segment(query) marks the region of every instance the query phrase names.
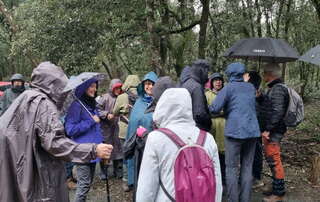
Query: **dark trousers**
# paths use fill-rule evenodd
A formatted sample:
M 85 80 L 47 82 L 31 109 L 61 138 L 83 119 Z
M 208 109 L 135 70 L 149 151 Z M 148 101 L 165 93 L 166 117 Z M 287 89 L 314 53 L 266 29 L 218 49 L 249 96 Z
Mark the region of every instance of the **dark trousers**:
M 263 178 L 261 177 L 263 166 L 263 152 L 262 139 L 260 138 L 259 137 L 256 143 L 256 146 L 254 158 L 253 165 L 253 171 L 252 173 L 254 178 L 258 180 L 260 180 Z
M 119 160 L 114 160 L 112 161 L 112 165 L 110 166 L 108 166 L 108 173 L 105 173 L 106 171 L 103 163 L 101 161 L 100 163 L 100 167 L 101 173 L 102 173 L 107 176 L 115 177 L 120 179 L 121 178 L 123 177 L 123 160 L 121 159 Z
M 224 186 L 226 183 L 226 169 L 225 158 L 225 154 L 221 152 L 222 153 L 219 153 L 220 169 L 221 169 L 222 183 Z
M 252 179 L 252 168 L 255 150 L 257 138 L 242 139 L 238 139 L 227 137 L 225 137 L 225 142 L 226 174 L 227 192 L 228 202 L 249 202 L 251 197 Z

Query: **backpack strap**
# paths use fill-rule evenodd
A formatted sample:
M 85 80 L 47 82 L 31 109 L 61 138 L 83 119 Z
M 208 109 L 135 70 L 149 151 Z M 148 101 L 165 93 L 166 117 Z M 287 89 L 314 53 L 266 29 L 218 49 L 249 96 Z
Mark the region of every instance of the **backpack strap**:
M 166 195 L 172 202 L 176 202 L 174 198 L 170 195 L 164 186 L 162 182 L 160 176 L 159 179 L 160 186 Z
M 181 138 L 174 133 L 174 132 L 169 129 L 165 128 L 159 128 L 161 129 L 157 129 L 157 131 L 161 132 L 171 139 L 178 147 L 182 147 L 186 145 Z
M 207 132 L 203 130 L 200 130 L 200 131 L 196 144 L 197 144 L 201 146 L 203 146 L 205 142 L 207 134 Z

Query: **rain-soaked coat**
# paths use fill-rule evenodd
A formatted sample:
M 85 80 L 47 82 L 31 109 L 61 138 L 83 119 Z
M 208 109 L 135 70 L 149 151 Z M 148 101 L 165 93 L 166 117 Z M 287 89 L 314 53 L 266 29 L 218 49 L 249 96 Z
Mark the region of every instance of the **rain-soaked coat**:
M 164 186 L 171 196 L 175 196 L 174 189 L 174 171 L 173 167 L 178 150 L 178 148 L 175 143 L 159 131 L 154 131 L 149 134 L 144 152 L 143 158 L 139 175 L 137 194 L 136 201 L 141 202 L 171 202 L 171 201 L 160 186 L 159 179 L 161 176 L 161 180 Z M 178 88 L 172 88 L 166 90 L 162 95 L 157 105 L 153 116 L 153 120 L 159 128 L 168 128 L 174 132 L 186 143 L 195 143 L 198 137 L 200 130 L 196 126 L 195 122 L 192 115 L 192 103 L 190 95 L 186 89 Z M 220 166 L 217 146 L 212 136 L 208 134 L 204 144 L 204 148 L 213 161 L 215 171 L 216 191 L 216 202 L 220 202 L 222 195 L 222 188 Z
M 186 67 L 182 72 L 180 76 L 181 87 L 186 88 L 189 92 L 192 98 L 192 104 L 193 116 L 196 123 L 198 127 L 209 132 L 211 128 L 211 117 L 208 109 L 207 102 L 204 91 L 204 86 L 208 79 L 208 73 L 209 63 L 205 60 L 198 60 L 193 63 L 191 67 Z
M 155 83 L 158 79 L 157 75 L 153 72 L 149 72 L 148 75 L 147 73 L 141 83 L 138 87 L 138 93 L 139 97 L 136 101 L 135 104 L 132 109 L 129 119 L 129 123 L 127 133 L 126 140 L 130 138 L 131 136 L 136 134 L 136 131 L 139 126 L 140 119 L 144 118 L 145 112 L 145 111 L 152 101 L 152 97 L 148 97 L 145 92 L 144 90 L 143 83 L 144 81 L 149 80 Z M 133 186 L 134 182 L 134 160 L 130 158 L 127 162 L 128 170 L 128 184 Z M 142 126 L 148 130 L 152 130 L 152 126 L 151 122 L 145 122 L 148 124 Z M 150 114 L 148 118 L 152 120 L 152 116 Z
M 139 121 L 138 125 L 143 127 L 146 126 L 150 126 L 142 137 L 136 137 L 135 147 L 134 148 L 135 170 L 135 176 L 134 180 L 137 182 L 138 180 L 139 173 L 142 159 L 145 145 L 148 135 L 147 133 L 150 132 L 155 129 L 154 126 L 152 118 L 156 105 L 156 104 L 159 100 L 161 96 L 166 89 L 176 87 L 175 83 L 172 81 L 170 77 L 166 76 L 164 77 L 160 77 L 155 84 L 152 90 L 153 97 L 153 101 L 149 107 L 147 109 L 145 113 Z M 135 183 L 135 187 L 138 184 L 136 183 Z
M 11 88 L 5 90 L 3 96 L 0 97 L 0 116 L 7 110 L 12 103 L 18 96 L 24 92 L 25 88 L 24 83 L 24 79 L 22 75 L 20 74 L 14 74 L 11 78 L 10 80 L 13 84 L 13 81 L 18 80 L 22 81 L 23 82 L 23 86 L 22 87 L 17 89 L 12 86 Z
M 27 90 L 16 99 L 0 119 L 0 202 L 65 202 L 69 201 L 68 196 L 68 191 L 65 181 L 65 169 L 63 160 L 78 162 L 80 163 L 89 161 L 96 158 L 95 150 L 96 144 L 77 144 L 65 136 L 64 128 L 59 118 L 58 108 L 62 103 L 62 91 L 68 80 L 62 69 L 48 62 L 44 62 L 33 70 L 31 81 L 31 89 Z
M 126 79 L 122 87 L 123 93 L 117 97 L 114 107 L 113 111 L 112 113 L 116 116 L 123 116 L 127 118 L 129 118 L 129 113 L 130 109 L 128 105 L 129 103 L 129 97 L 128 92 L 133 93 L 131 94 L 137 95 L 137 87 L 140 83 L 140 78 L 136 75 L 129 75 Z M 125 139 L 127 132 L 128 123 L 124 121 L 120 117 L 119 126 L 119 136 L 121 139 Z
M 214 118 L 212 118 L 212 125 L 211 134 L 213 134 L 216 142 L 217 143 L 219 152 L 224 152 L 225 148 L 224 147 L 224 136 L 225 120 L 224 115 L 222 112 L 214 116 Z M 215 100 L 218 93 L 216 90 L 212 89 L 206 89 L 205 95 L 206 95 L 207 100 L 208 104 L 210 104 Z
M 122 148 L 121 143 L 119 137 L 119 124 L 118 126 L 119 117 L 115 117 L 112 121 L 107 119 L 108 114 L 112 114 L 113 109 L 116 101 L 117 96 L 113 93 L 113 89 L 115 85 L 122 84 L 121 80 L 117 79 L 114 79 L 110 81 L 109 92 L 101 96 L 101 97 L 98 101 L 98 106 L 99 116 L 101 119 L 101 126 L 103 134 L 104 140 L 107 144 L 109 144 L 113 145 L 113 149 L 110 160 L 115 160 L 122 159 L 123 157 Z

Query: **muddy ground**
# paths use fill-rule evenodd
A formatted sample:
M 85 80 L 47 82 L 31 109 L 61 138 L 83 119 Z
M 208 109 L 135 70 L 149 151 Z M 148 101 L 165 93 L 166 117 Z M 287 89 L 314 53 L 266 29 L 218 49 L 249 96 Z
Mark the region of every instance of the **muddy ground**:
M 320 202 L 320 186 L 311 184 L 309 180 L 310 175 L 311 161 L 312 156 L 320 154 L 320 100 L 314 101 L 306 106 L 306 114 L 305 121 L 297 128 L 293 130 L 289 130 L 282 142 L 282 157 L 286 174 L 286 182 L 287 192 L 285 202 Z M 111 202 L 130 202 L 132 198 L 132 193 L 124 193 L 121 186 L 122 181 L 117 179 L 110 179 Z M 100 202 L 107 201 L 105 183 L 96 178 L 93 187 L 90 191 L 88 201 L 93 202 Z M 261 188 L 252 191 L 252 202 L 261 202 L 263 197 Z M 263 172 L 264 176 L 263 180 L 267 185 L 271 180 L 271 174 L 265 162 L 264 163 L 264 168 Z M 70 200 L 73 201 L 75 191 L 70 191 Z

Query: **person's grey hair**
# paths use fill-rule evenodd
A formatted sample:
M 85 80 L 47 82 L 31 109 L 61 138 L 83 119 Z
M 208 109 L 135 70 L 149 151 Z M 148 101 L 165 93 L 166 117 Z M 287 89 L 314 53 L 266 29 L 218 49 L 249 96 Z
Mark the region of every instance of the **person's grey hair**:
M 271 73 L 272 76 L 277 77 L 278 77 L 278 78 L 282 76 L 282 72 L 280 67 L 278 63 L 269 63 L 265 65 L 264 65 L 263 69 L 265 73 Z

